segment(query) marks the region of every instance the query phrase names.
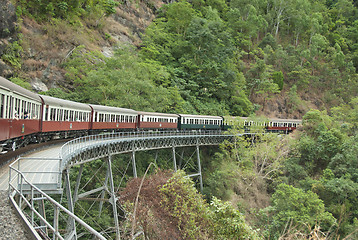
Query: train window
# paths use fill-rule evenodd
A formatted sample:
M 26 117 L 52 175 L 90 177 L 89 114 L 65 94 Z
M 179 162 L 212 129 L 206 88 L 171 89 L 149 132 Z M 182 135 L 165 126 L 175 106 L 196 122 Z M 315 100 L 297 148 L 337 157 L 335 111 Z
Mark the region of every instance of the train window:
M 0 118 L 4 118 L 4 111 L 3 113 L 4 109 L 4 94 L 0 94 Z
M 60 121 L 65 121 L 65 113 L 64 109 L 60 109 L 58 110 L 60 113 Z
M 49 114 L 49 106 L 47 105 L 46 104 L 44 116 L 44 121 L 48 121 L 49 119 L 48 120 Z M 32 113 L 35 114 L 35 111 Z M 35 116 L 32 117 L 35 118 Z
M 10 102 L 10 98 L 8 95 L 6 98 L 7 108 L 5 108 L 5 114 L 4 118 L 11 118 L 10 115 L 10 110 L 12 107 Z
M 48 120 L 53 121 L 54 119 L 54 110 L 52 107 L 50 110 L 50 119 Z M 48 108 L 48 107 L 47 106 L 47 108 Z
M 52 121 L 53 120 L 54 121 L 58 121 L 58 116 L 59 118 L 58 114 L 59 116 L 59 111 L 56 109 L 52 109 L 54 113 Z
M 25 114 L 26 108 L 25 110 L 26 106 L 26 102 L 24 100 L 20 100 L 20 105 L 21 115 L 20 113 L 21 118 L 25 118 Z
M 68 116 L 67 121 L 73 121 L 73 111 L 72 110 L 68 110 Z
M 64 121 L 68 121 L 69 119 L 69 110 L 64 110 Z

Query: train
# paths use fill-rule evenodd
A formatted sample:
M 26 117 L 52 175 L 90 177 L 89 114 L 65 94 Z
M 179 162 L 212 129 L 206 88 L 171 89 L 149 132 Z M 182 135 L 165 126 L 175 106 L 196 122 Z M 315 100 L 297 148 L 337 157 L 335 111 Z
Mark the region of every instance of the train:
M 184 114 L 174 114 L 138 111 L 131 109 L 99 105 L 81 103 L 48 96 L 35 93 L 23 88 L 0 76 L 0 153 L 5 153 L 9 151 L 13 151 L 28 144 L 44 142 L 56 139 L 74 138 L 91 134 L 97 134 L 105 132 L 152 130 L 191 130 L 195 131 L 208 130 L 228 130 L 234 121 L 240 119 L 244 127 L 248 127 L 259 124 L 263 124 L 267 131 L 278 131 L 287 133 L 294 130 L 301 124 L 301 120 L 297 119 L 270 119 L 266 121 L 258 123 L 243 117 L 232 117 Z

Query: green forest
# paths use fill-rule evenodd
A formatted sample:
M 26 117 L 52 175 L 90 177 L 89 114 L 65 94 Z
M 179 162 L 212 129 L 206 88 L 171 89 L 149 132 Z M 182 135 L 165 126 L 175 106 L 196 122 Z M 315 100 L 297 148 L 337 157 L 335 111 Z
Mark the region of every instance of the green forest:
M 285 136 L 276 134 L 260 135 L 252 142 L 239 138 L 234 143 L 225 143 L 218 149 L 206 149 L 203 154 L 204 182 L 204 194 L 198 194 L 192 183 L 179 172 L 174 175 L 160 172 L 151 176 L 152 182 L 159 184 L 151 189 L 159 189 L 155 199 L 159 201 L 167 219 L 175 223 L 174 235 L 162 235 L 154 226 L 160 220 L 150 218 L 144 212 L 140 221 L 145 235 L 152 240 L 176 235 L 178 239 L 358 239 L 358 2 L 351 0 L 196 0 L 172 1 L 156 9 L 154 0 L 141 1 L 154 10 L 155 18 L 141 36 L 142 40 L 140 46 L 126 45 L 119 46 L 112 57 L 107 57 L 81 42 L 60 65 L 65 74 L 63 87 L 53 88 L 44 94 L 81 102 L 129 108 L 144 111 L 214 115 L 249 116 L 264 115 L 268 117 L 303 118 L 303 125 L 292 134 Z M 62 0 L 16 0 L 18 19 L 30 18 L 39 23 L 51 22 L 46 32 L 53 35 L 60 28 L 70 28 L 82 33 L 88 29 L 97 30 L 103 38 L 115 44 L 111 35 L 103 30 L 104 19 L 114 14 L 117 8 L 134 0 Z M 27 39 L 20 35 L 18 40 L 9 46 L 1 60 L 14 66 L 17 72 L 12 81 L 24 86 L 29 86 L 21 74 L 22 57 Z M 230 130 L 235 133 L 243 131 L 238 126 Z M 149 200 L 145 208 L 157 207 Z M 60 42 L 53 41 L 54 46 L 62 46 Z M 167 181 L 154 180 L 156 176 Z M 127 203 L 128 211 L 134 207 Z M 252 129 L 259 132 L 263 129 Z

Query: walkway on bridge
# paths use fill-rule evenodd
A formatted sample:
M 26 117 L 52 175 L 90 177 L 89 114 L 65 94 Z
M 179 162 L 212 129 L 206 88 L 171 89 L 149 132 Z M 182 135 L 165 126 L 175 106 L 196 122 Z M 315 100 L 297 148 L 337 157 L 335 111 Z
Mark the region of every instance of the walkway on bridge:
M 27 179 L 31 182 L 35 184 L 56 184 L 57 187 L 57 179 L 59 171 L 59 165 L 60 161 L 59 156 L 61 148 L 63 144 L 62 142 L 61 144 L 53 145 L 41 150 L 31 153 L 25 154 L 20 162 L 20 169 L 25 175 Z M 7 190 L 9 185 L 9 168 L 10 162 L 1 167 L 0 172 L 0 190 Z M 48 159 L 53 159 L 52 161 L 48 161 Z M 14 167 L 18 167 L 18 165 Z

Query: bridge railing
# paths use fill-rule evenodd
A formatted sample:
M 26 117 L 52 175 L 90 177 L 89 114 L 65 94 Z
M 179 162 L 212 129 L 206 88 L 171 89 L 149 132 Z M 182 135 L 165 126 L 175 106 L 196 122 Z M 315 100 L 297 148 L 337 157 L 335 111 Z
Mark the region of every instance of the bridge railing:
M 17 211 L 28 225 L 29 229 L 31 229 L 34 236 L 47 236 L 52 235 L 54 239 L 65 239 L 65 236 L 62 236 L 60 230 L 61 226 L 60 216 L 66 218 L 64 222 L 66 222 L 69 218 L 73 220 L 86 230 L 89 236 L 94 236 L 98 239 L 106 239 L 106 238 L 74 214 L 29 181 L 22 172 L 15 167 L 21 159 L 18 159 L 10 165 L 9 178 L 9 198 Z M 51 205 L 53 209 L 53 215 L 52 224 L 46 216 L 44 211 L 41 211 L 41 207 L 46 204 L 48 212 L 48 205 Z M 67 226 L 62 224 L 62 228 Z M 37 205 L 38 211 L 36 208 Z
M 171 130 L 166 131 L 151 131 L 131 132 L 127 132 L 105 133 L 101 134 L 93 135 L 77 138 L 66 143 L 62 146 L 60 152 L 61 164 L 60 169 L 64 170 L 68 162 L 73 155 L 81 151 L 85 148 L 90 146 L 91 144 L 102 143 L 110 141 L 114 141 L 130 139 L 136 138 L 140 139 L 147 138 L 160 138 L 164 137 L 187 136 L 194 136 L 198 137 L 203 136 L 214 136 L 223 135 L 223 132 L 220 130 L 195 130 L 187 131 Z

